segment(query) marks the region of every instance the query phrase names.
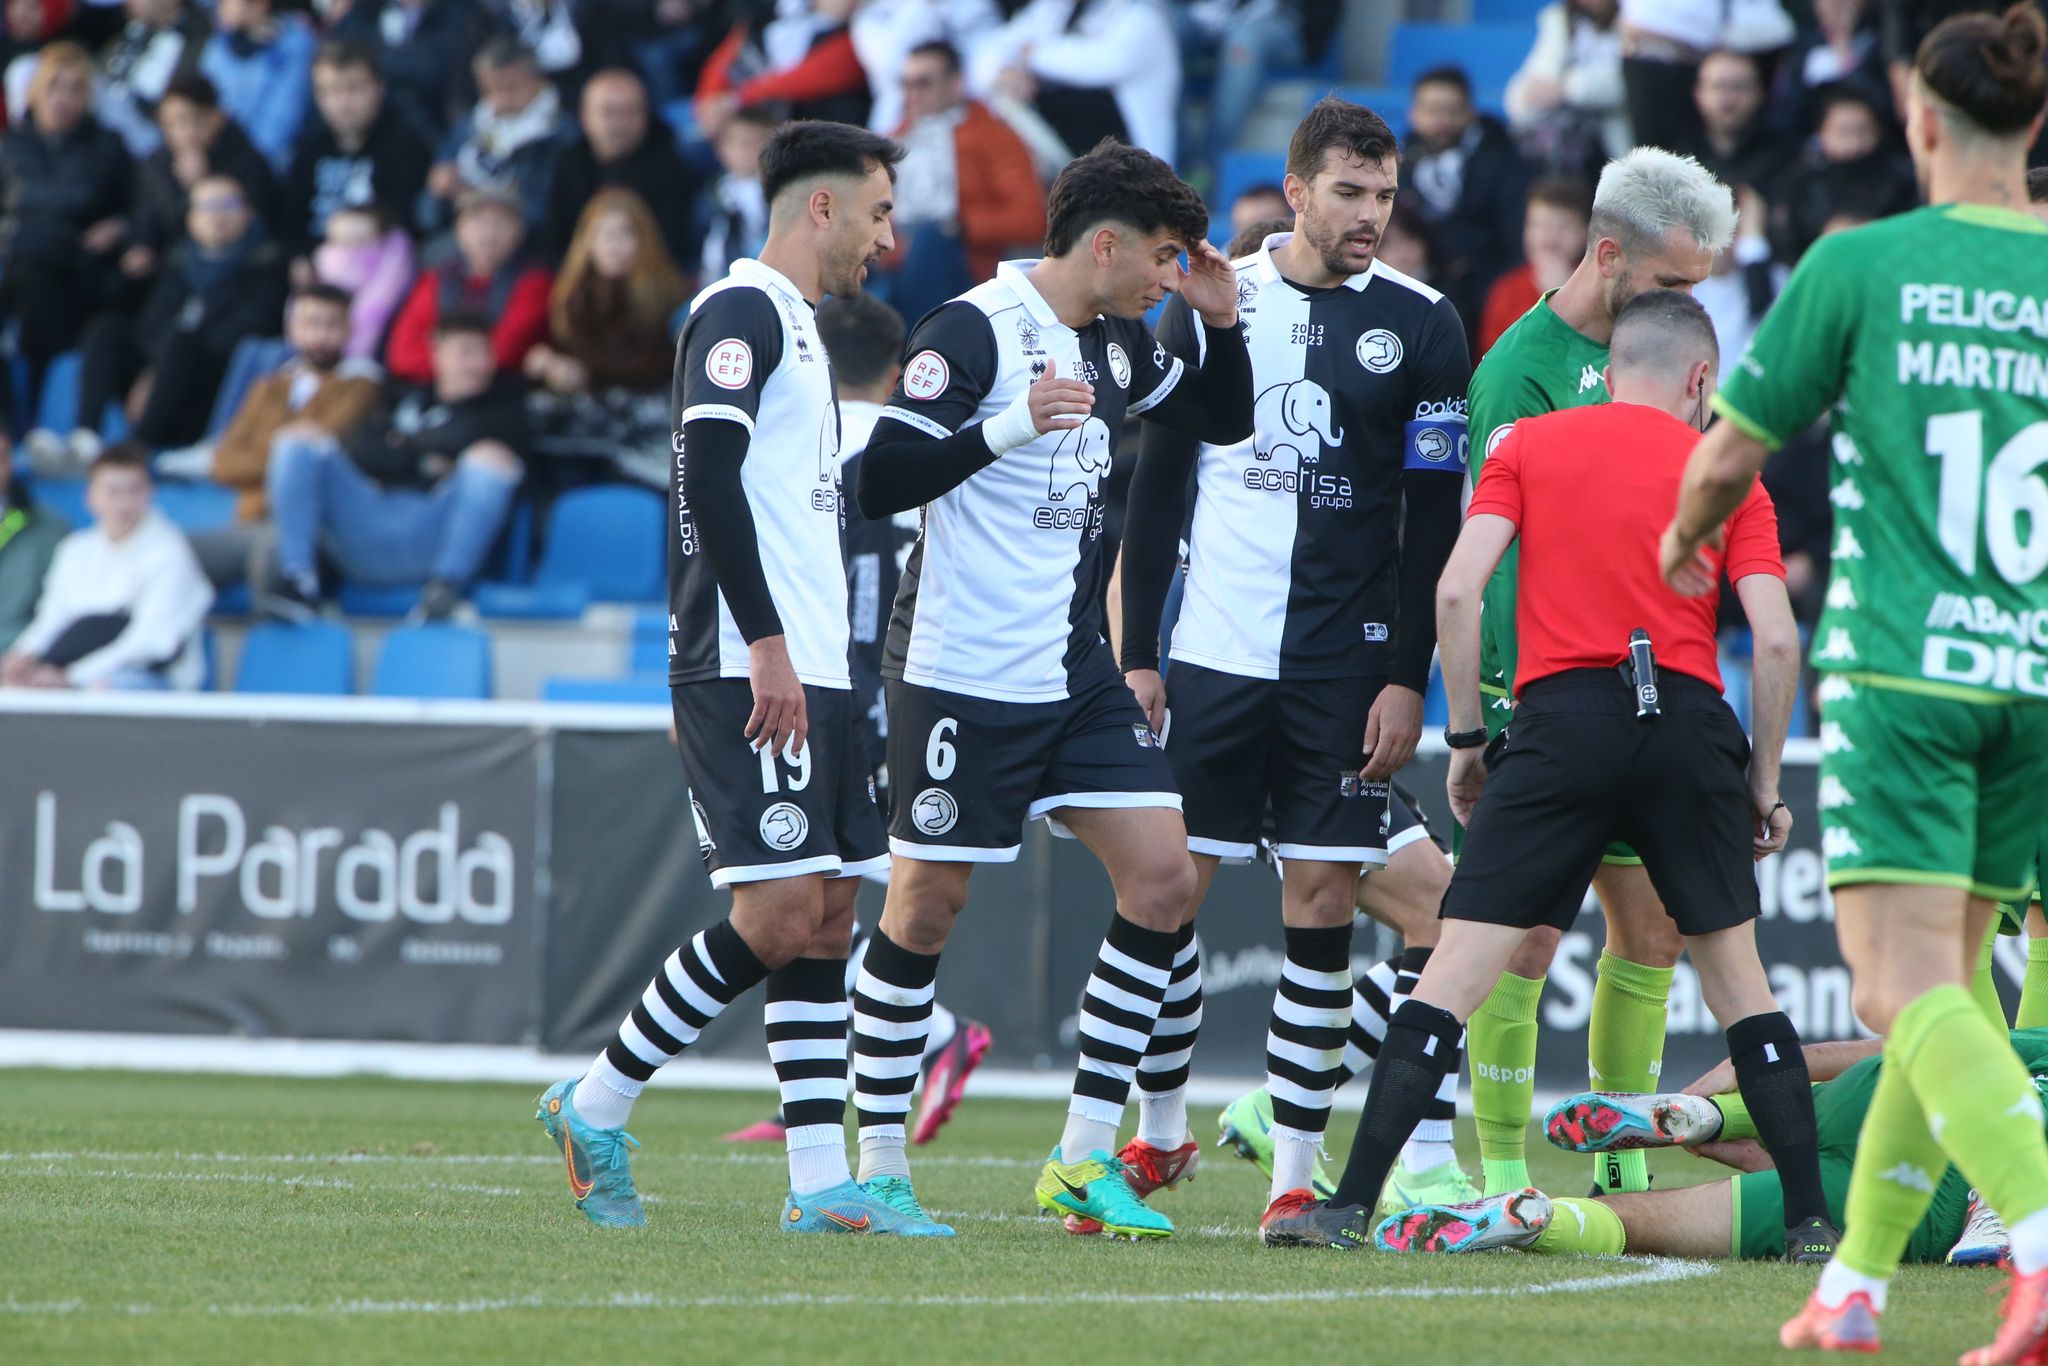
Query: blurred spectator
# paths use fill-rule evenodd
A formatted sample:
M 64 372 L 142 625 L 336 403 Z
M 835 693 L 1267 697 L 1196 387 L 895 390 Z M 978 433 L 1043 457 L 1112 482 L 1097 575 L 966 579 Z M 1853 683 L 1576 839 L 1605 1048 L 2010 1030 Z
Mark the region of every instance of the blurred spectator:
M 5 122 L 16 122 L 24 115 L 26 88 L 34 69 L 35 55 L 44 45 L 67 38 L 88 48 L 93 40 L 81 37 L 75 32 L 73 0 L 5 0 L 0 9 L 0 63 L 5 63 Z
M 868 126 L 877 132 L 890 133 L 905 121 L 903 74 L 905 62 L 914 49 L 933 42 L 947 42 L 958 52 L 971 52 L 977 43 L 1001 25 L 1003 15 L 995 0 L 863 0 L 853 12 L 850 33 L 872 97 Z
M 1281 219 L 1291 223 L 1295 214 L 1287 201 L 1282 186 L 1270 183 L 1262 183 L 1250 187 L 1239 194 L 1230 207 L 1229 220 L 1234 234 L 1251 224 L 1274 219 Z
M 373 360 L 382 353 L 390 325 L 413 282 L 415 265 L 411 240 L 403 230 L 389 225 L 375 203 L 338 210 L 328 218 L 326 238 L 313 254 L 311 265 L 315 280 L 339 290 L 349 299 L 349 331 L 344 353 L 351 359 Z
M 776 123 L 772 116 L 758 110 L 742 110 L 726 122 L 713 142 L 723 173 L 710 189 L 710 219 L 704 237 L 701 280 L 708 284 L 724 277 L 734 259 L 756 256 L 767 238 L 768 214 L 759 176 L 759 158 Z
M 202 74 L 174 79 L 157 108 L 163 144 L 137 167 L 136 201 L 120 266 L 123 274 L 138 281 L 154 274 L 164 253 L 185 239 L 190 188 L 209 175 L 227 176 L 242 186 L 257 217 L 267 221 L 275 214 L 275 183 L 268 163 L 235 122 L 222 109 L 213 83 Z
M 856 0 L 732 0 L 730 29 L 707 60 L 700 75 L 695 104 L 700 132 L 713 139 L 737 110 L 784 105 L 791 116 L 865 124 L 869 110 L 867 86 L 847 22 Z
M 511 35 L 532 57 L 539 70 L 551 80 L 569 80 L 583 65 L 586 48 L 577 23 L 582 6 L 576 0 L 505 0 L 499 13 L 510 28 Z
M 1621 0 L 1623 74 L 1632 135 L 1636 143 L 1676 149 L 1696 143 L 1702 133 L 1693 93 L 1701 63 L 1708 53 L 1720 48 L 1750 54 L 1771 53 L 1792 41 L 1795 27 L 1778 0 Z
M 329 216 L 341 208 L 376 204 L 391 224 L 410 223 L 430 166 L 430 148 L 399 108 L 387 103 L 371 50 L 353 42 L 331 41 L 320 47 L 313 68 L 313 93 L 318 116 L 294 154 L 282 195 L 279 234 L 294 259 L 306 257 L 324 234 Z
M 550 181 L 567 132 L 557 92 L 542 76 L 531 54 L 510 37 L 490 38 L 477 52 L 473 71 L 481 96 L 473 111 L 446 139 L 430 172 L 417 216 L 418 227 L 429 234 L 443 231 L 452 217 L 454 204 L 465 188 L 486 187 L 515 195 L 529 228 L 538 227 L 546 211 Z
M 1788 441 L 1767 459 L 1760 476 L 1777 509 L 1786 585 L 1798 621 L 1809 627 L 1819 620 L 1823 606 L 1832 546 L 1832 506 L 1829 496 L 1835 466 L 1828 423 L 1824 421 Z
M 254 214 L 244 189 L 230 178 L 211 174 L 193 185 L 186 223 L 187 237 L 169 251 L 139 316 L 105 311 L 85 331 L 79 393 L 80 426 L 69 438 L 73 454 L 88 460 L 99 454 L 94 434 L 109 402 L 123 402 L 135 438 L 150 447 L 186 445 L 200 438 L 235 348 L 244 338 L 276 335 L 287 290 L 284 255 Z M 50 434 L 31 433 L 31 443 Z
M 1386 265 L 1434 287 L 1441 288 L 1444 272 L 1440 253 L 1432 228 L 1412 203 L 1398 198 L 1382 232 L 1375 258 Z
M 1211 166 L 1238 142 L 1275 66 L 1300 64 L 1308 57 L 1301 12 L 1294 0 L 1194 0 L 1177 11 L 1182 55 L 1214 53 L 1215 75 L 1208 108 L 1208 126 L 1189 160 Z
M 0 686 L 158 689 L 201 687 L 205 669 L 198 636 L 214 595 L 185 537 L 152 503 L 152 485 L 145 451 L 131 442 L 105 450 L 91 468 L 86 498 L 94 525 L 66 536 L 56 549 L 33 619 L 0 659 Z
M 1721 181 L 1733 188 L 1748 186 L 1765 192 L 1791 157 L 1783 138 L 1774 131 L 1765 117 L 1766 84 L 1760 64 L 1754 57 L 1734 51 L 1719 51 L 1708 54 L 1699 66 L 1693 92 L 1700 128 L 1698 138 L 1677 149 L 1692 155 Z
M 1528 56 L 1505 90 L 1505 107 L 1512 127 L 1529 158 L 1554 170 L 1576 174 L 1596 172 L 1605 159 L 1622 155 L 1632 146 L 1623 78 L 1618 0 L 1556 0 L 1538 12 L 1536 40 Z
M 283 366 L 253 383 L 217 439 L 159 457 L 159 468 L 210 479 L 238 493 L 235 521 L 229 526 L 196 534 L 191 539 L 203 570 L 217 589 L 244 580 L 265 584 L 273 536 L 266 496 L 266 475 L 274 444 L 280 437 L 338 436 L 352 428 L 376 403 L 382 371 L 371 362 L 344 359 L 350 324 L 348 296 L 334 287 L 318 283 L 295 293 L 287 310 L 285 332 L 293 353 Z
M 38 391 L 48 360 L 74 346 L 86 320 L 99 310 L 122 238 L 132 189 L 132 162 L 120 139 L 91 116 L 93 67 L 82 47 L 59 41 L 42 50 L 29 90 L 27 118 L 0 140 L 0 298 L 19 323 L 18 348 L 29 367 L 31 392 Z
M 1582 181 L 1555 177 L 1535 181 L 1528 194 L 1523 230 L 1524 264 L 1498 279 L 1490 289 L 1476 334 L 1476 350 L 1479 355 L 1544 295 L 1562 286 L 1579 264 L 1586 250 L 1592 197 Z
M 155 118 L 156 104 L 175 77 L 197 71 L 207 29 L 203 12 L 181 0 L 124 0 L 128 23 L 99 55 L 98 77 L 95 83 L 95 107 L 101 121 L 121 136 L 132 157 L 139 159 L 154 151 L 161 141 Z
M 392 103 L 430 140 L 437 139 L 475 102 L 476 92 L 471 73 L 471 60 L 490 30 L 489 20 L 475 0 L 355 0 L 329 30 L 333 37 L 350 39 L 368 50 L 376 70 L 388 86 Z
M 1478 317 L 1490 283 L 1519 263 L 1528 173 L 1508 133 L 1498 120 L 1474 110 L 1469 80 L 1459 67 L 1441 67 L 1423 73 L 1415 82 L 1410 109 L 1411 131 L 1403 149 L 1404 178 L 1413 193 L 1407 198 L 1429 225 L 1443 274 L 1434 284 L 1453 299 L 1463 317 Z
M 1798 140 L 1810 133 L 1818 119 L 1820 90 L 1841 82 L 1857 84 L 1876 98 L 1889 114 L 1894 107 L 1875 22 L 1871 22 L 1867 0 L 1814 0 L 1811 26 L 1806 27 L 1780 63 L 1773 121 L 1784 135 Z
M 563 149 L 556 164 L 539 241 L 540 253 L 552 264 L 562 260 L 585 207 L 602 187 L 617 185 L 633 190 L 653 213 L 666 253 L 676 262 L 693 261 L 697 256 L 696 202 L 701 190 L 700 176 L 681 159 L 669 129 L 653 122 L 644 86 L 631 72 L 615 68 L 596 73 L 583 87 L 580 104 L 580 134 Z
M 535 449 L 549 456 L 593 460 L 649 486 L 666 488 L 670 464 L 670 396 L 677 315 L 688 297 L 682 276 L 665 250 L 649 208 L 628 188 L 601 189 L 582 215 L 550 299 L 549 339 L 527 354 L 523 371 L 538 387 L 530 404 L 536 427 Z
M 891 302 L 905 318 L 917 318 L 979 282 L 993 278 L 998 259 L 1041 243 L 1046 229 L 1045 203 L 1027 146 L 984 103 L 966 98 L 959 53 L 949 44 L 935 41 L 914 49 L 903 66 L 905 124 L 894 133 L 906 150 L 897 168 L 894 217 L 897 246 L 885 262 Z
M 311 26 L 299 13 L 276 14 L 273 0 L 215 0 L 215 31 L 203 50 L 199 68 L 220 90 L 222 104 L 280 174 L 287 167 L 311 102 L 310 73 L 318 40 Z
M 1248 221 L 1242 226 L 1236 228 L 1225 249 L 1225 254 L 1234 261 L 1259 252 L 1270 237 L 1292 231 L 1294 220 L 1291 216 Z
M 298 616 L 319 600 L 318 557 L 324 550 L 349 580 L 373 584 L 423 584 L 420 612 L 430 621 L 448 616 L 481 567 L 504 522 L 524 472 L 518 455 L 529 435 L 516 378 L 498 371 L 489 322 L 473 313 L 451 312 L 439 319 L 433 340 L 432 383 L 424 388 L 388 381 L 379 404 L 338 441 L 324 435 L 285 433 L 272 445 L 267 494 L 276 529 L 280 600 L 273 610 Z
M 1918 186 L 1910 163 L 1888 143 L 1888 122 L 1875 97 L 1855 86 L 1837 85 L 1822 94 L 1820 119 L 1813 142 L 1769 187 L 1771 245 L 1779 260 L 1793 265 L 1831 221 L 1840 217 L 1875 219 L 1910 209 L 1918 203 Z
M 1789 273 L 1774 257 L 1767 233 L 1768 211 L 1760 193 L 1743 186 L 1736 191 L 1739 212 L 1737 236 L 1730 249 L 1716 255 L 1708 278 L 1694 287 L 1693 293 L 1711 318 L 1722 355 L 1740 357 Z
M 630 55 L 647 85 L 650 102 L 659 110 L 672 104 L 693 97 L 702 65 L 716 43 L 723 38 L 725 30 L 716 23 L 722 7 L 718 0 L 652 0 L 642 25 L 635 27 Z
M 0 432 L 0 653 L 4 653 L 33 619 L 37 600 L 57 546 L 70 529 L 61 517 L 34 502 L 29 484 L 15 474 L 11 446 L 4 432 Z
M 500 192 L 476 188 L 465 196 L 455 224 L 456 258 L 426 270 L 419 277 L 392 324 L 385 366 L 397 380 L 419 385 L 433 381 L 441 316 L 469 312 L 491 320 L 490 332 L 497 368 L 516 376 L 528 353 L 546 334 L 550 274 L 522 257 L 526 226 L 518 203 Z
M 1074 155 L 1085 153 L 1105 136 L 1115 136 L 1173 163 L 1176 159 L 1182 70 L 1172 19 L 1158 0 L 1030 0 L 975 50 L 968 83 L 978 95 L 1003 94 L 1033 108 Z

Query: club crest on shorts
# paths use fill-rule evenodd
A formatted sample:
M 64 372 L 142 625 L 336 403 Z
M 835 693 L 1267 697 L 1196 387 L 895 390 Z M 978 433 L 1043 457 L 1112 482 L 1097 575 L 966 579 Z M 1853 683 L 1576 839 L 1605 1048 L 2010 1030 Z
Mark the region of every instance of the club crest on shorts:
M 938 836 L 950 832 L 957 823 L 959 812 L 957 801 L 944 789 L 932 787 L 920 792 L 914 800 L 911 811 L 911 823 L 920 832 L 929 836 Z
M 1141 748 L 1163 748 L 1163 743 L 1160 736 L 1144 723 L 1132 723 L 1132 729 L 1137 745 Z
M 770 848 L 780 852 L 795 849 L 803 843 L 809 833 L 809 819 L 800 807 L 786 801 L 773 804 L 763 814 L 758 826 L 761 839 Z
M 1126 351 L 1117 343 L 1110 343 L 1106 349 L 1106 358 L 1110 372 L 1118 387 L 1126 390 L 1130 387 L 1131 375 L 1131 366 Z
M 1387 374 L 1399 367 L 1403 358 L 1403 348 L 1399 337 L 1385 329 L 1376 328 L 1363 333 L 1356 344 L 1356 355 L 1361 365 L 1373 374 Z

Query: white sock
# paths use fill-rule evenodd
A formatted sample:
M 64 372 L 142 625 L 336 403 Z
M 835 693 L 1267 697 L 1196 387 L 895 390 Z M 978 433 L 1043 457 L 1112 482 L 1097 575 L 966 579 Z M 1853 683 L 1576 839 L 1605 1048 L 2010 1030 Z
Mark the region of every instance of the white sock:
M 571 1094 L 571 1104 L 584 1122 L 598 1128 L 620 1128 L 626 1123 L 635 1102 L 647 1083 L 627 1077 L 613 1066 L 605 1053 L 600 1053 L 588 1071 L 578 1082 Z
M 958 1030 L 958 1017 L 941 1003 L 933 1000 L 930 1028 L 922 1058 L 929 1060 L 950 1043 Z
M 1887 1280 L 1866 1276 L 1847 1267 L 1836 1257 L 1828 1262 L 1820 1278 L 1815 1296 L 1822 1305 L 1831 1308 L 1840 1307 L 1850 1295 L 1860 1291 L 1868 1294 L 1873 1305 L 1880 1313 L 1886 1308 Z
M 2009 1227 L 2011 1255 L 2015 1270 L 2024 1275 L 2032 1275 L 2048 1267 L 2048 1210 L 2042 1210 Z
M 1185 1088 L 1156 1094 L 1139 1090 L 1139 1113 L 1137 1137 L 1153 1147 L 1169 1151 L 1180 1147 L 1189 1137 Z
M 894 1132 L 886 1133 L 864 1130 L 859 1139 L 859 1181 L 866 1182 L 878 1176 L 910 1177 L 905 1136 L 900 1126 L 894 1126 Z
M 1323 1135 L 1276 1125 L 1271 1132 L 1274 1143 L 1274 1169 L 1268 1203 L 1288 1191 L 1309 1188 L 1313 1169 L 1321 1148 Z
M 1403 1147 L 1400 1160 L 1402 1168 L 1410 1173 L 1420 1173 L 1456 1160 L 1455 1146 L 1448 1142 L 1411 1138 Z
M 1071 1110 L 1067 1116 L 1059 1147 L 1062 1162 L 1072 1163 L 1086 1160 L 1092 1153 L 1099 1150 L 1114 1154 L 1117 1150 L 1116 1137 L 1118 1126 Z
M 789 1129 L 786 1136 L 792 1193 L 799 1195 L 814 1194 L 846 1183 L 852 1180 L 846 1157 L 844 1125 L 818 1124 Z

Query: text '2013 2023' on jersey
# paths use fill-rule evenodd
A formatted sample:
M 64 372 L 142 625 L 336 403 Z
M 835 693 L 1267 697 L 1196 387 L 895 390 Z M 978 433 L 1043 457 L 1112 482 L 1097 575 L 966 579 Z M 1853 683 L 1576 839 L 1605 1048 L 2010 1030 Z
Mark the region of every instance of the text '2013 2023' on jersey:
M 1811 659 L 1818 670 L 1960 699 L 2048 698 L 2048 331 L 2048 224 L 2023 212 L 1976 205 L 1931 206 L 1824 238 L 1808 251 L 1715 401 L 1716 410 L 1754 438 L 1772 446 L 1800 432 L 1833 405 L 1832 573 Z
M 1414 651 L 1397 652 L 1401 610 L 1398 576 L 1404 557 L 1404 496 L 1418 493 L 1411 476 L 1443 481 L 1441 504 L 1431 515 L 1433 564 L 1408 566 L 1432 585 L 1457 531 L 1457 491 L 1467 456 L 1465 393 L 1471 365 L 1463 327 L 1452 305 L 1439 292 L 1381 263 L 1330 288 L 1309 288 L 1284 279 L 1272 253 L 1292 236 L 1280 233 L 1237 265 L 1239 315 L 1253 368 L 1254 431 L 1246 442 L 1204 444 L 1199 449 L 1185 597 L 1172 642 L 1173 659 L 1248 678 L 1307 679 L 1387 676 L 1420 690 L 1427 678 L 1434 619 L 1406 625 L 1419 633 Z M 1147 469 L 1128 518 L 1126 668 L 1144 665 L 1154 596 L 1164 596 L 1163 563 L 1137 567 L 1139 556 L 1170 559 L 1170 529 L 1138 526 L 1152 514 L 1151 490 L 1180 496 L 1180 473 Z M 1169 350 L 1195 360 L 1202 341 L 1184 301 L 1175 300 L 1162 320 L 1160 335 Z M 1180 454 L 1172 436 L 1148 430 L 1145 461 Z M 1414 655 L 1407 670 L 1396 667 L 1397 653 Z
M 674 386 L 674 430 L 669 567 L 671 684 L 749 676 L 748 646 L 704 548 L 700 519 L 715 510 L 691 507 L 686 430 L 693 424 L 730 421 L 749 433 L 738 477 L 746 514 L 752 519 L 757 559 L 797 677 L 807 685 L 845 689 L 849 686 L 847 592 L 841 541 L 843 521 L 838 463 L 838 420 L 829 362 L 808 302 L 786 277 L 757 261 L 742 258 L 727 277 L 694 298 L 679 341 Z
M 1002 701 L 1035 703 L 1064 700 L 1102 637 L 1102 482 L 1126 417 L 1149 412 L 1178 425 L 1242 433 L 1249 396 L 1210 392 L 1136 320 L 1099 317 L 1076 329 L 1066 326 L 1027 277 L 1035 261 L 1003 262 L 995 278 L 926 316 L 905 347 L 910 358 L 863 461 L 873 463 L 877 450 L 902 441 L 945 440 L 1007 410 L 1036 380 L 1053 373 L 1093 385 L 1093 411 L 1081 424 L 1044 433 L 986 463 L 926 503 L 923 531 L 905 570 L 889 632 L 884 675 L 912 684 Z M 863 470 L 863 491 L 878 470 Z

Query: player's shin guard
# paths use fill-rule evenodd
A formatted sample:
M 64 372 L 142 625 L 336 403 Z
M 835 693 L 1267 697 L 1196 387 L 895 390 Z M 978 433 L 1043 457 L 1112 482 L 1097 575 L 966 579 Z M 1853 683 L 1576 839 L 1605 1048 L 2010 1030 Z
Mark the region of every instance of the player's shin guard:
M 2048 1026 L 2048 938 L 2028 938 L 2027 943 L 2027 960 L 2014 1028 L 2030 1029 Z
M 1149 1044 L 1170 981 L 1178 944 L 1178 932 L 1153 930 L 1117 915 L 1113 918 L 1084 993 L 1079 1022 L 1079 1062 L 1060 1150 L 1066 1162 L 1083 1161 L 1096 1150 L 1114 1151 L 1116 1133 L 1139 1064 Z
M 1810 1078 L 1797 1030 L 1783 1012 L 1771 1012 L 1736 1021 L 1725 1033 L 1730 1057 L 1745 1106 L 1780 1175 L 1786 1227 L 1794 1229 L 1809 1218 L 1829 1219 L 1820 1173 L 1817 1129 Z
M 1469 1021 L 1471 1098 L 1484 1170 L 1484 1186 L 1489 1193 L 1503 1194 L 1530 1184 L 1525 1153 L 1526 1135 L 1533 1108 L 1537 1038 L 1537 1012 L 1544 981 L 1503 973 L 1491 994 Z
M 1998 1032 L 2005 1033 L 2009 1030 L 2002 1002 L 1997 991 L 1994 970 L 1994 950 L 1998 937 L 1997 926 L 2002 923 L 1999 917 L 1993 916 L 1993 926 L 1980 950 L 1969 990 L 1977 1006 Z
M 1674 970 L 1635 963 L 1603 951 L 1599 959 L 1589 1027 L 1588 1062 L 1593 1090 L 1632 1093 L 1656 1092 L 1667 1025 L 1667 1004 Z M 1596 1181 L 1604 1191 L 1638 1191 L 1649 1189 L 1646 1154 L 1638 1150 L 1599 1154 L 1595 1158 Z
M 633 1104 L 657 1069 L 684 1051 L 723 1009 L 767 975 L 767 969 L 726 919 L 701 932 L 670 956 L 574 1091 L 571 1104 L 587 1123 L 600 1128 L 623 1127 Z
M 906 1121 L 923 1058 L 934 1008 L 938 955 L 916 954 L 897 945 L 878 929 L 866 940 L 866 952 L 853 994 L 854 1090 L 860 1143 L 860 1178 L 864 1181 L 880 1176 L 908 1176 Z
M 1275 1145 L 1271 1200 L 1290 1190 L 1307 1188 L 1328 1120 L 1352 1008 L 1352 982 L 1349 963 L 1351 926 L 1347 924 L 1323 928 L 1288 926 L 1285 931 L 1286 957 L 1274 998 L 1267 1041 L 1268 1089 L 1273 1105 Z
M 1200 944 L 1192 924 L 1178 931 L 1172 970 L 1158 1020 L 1135 1077 L 1139 1103 L 1138 1138 L 1153 1147 L 1170 1151 L 1183 1145 L 1189 1132 L 1186 1105 L 1186 1092 L 1194 1043 L 1200 1028 L 1203 1007 Z
M 1455 1070 L 1447 1074 L 1432 1106 L 1417 1126 L 1403 1156 L 1403 1162 L 1412 1171 L 1421 1171 L 1456 1158 L 1453 1145 L 1458 1075 Z M 1430 947 L 1407 947 L 1399 957 L 1391 1007 L 1395 1009 L 1412 994 L 1433 951 Z
M 841 959 L 798 958 L 769 974 L 766 980 L 765 1028 L 769 1054 L 778 1079 L 789 1156 L 791 1193 L 801 1196 L 836 1187 L 850 1180 L 845 1151 L 845 1115 L 847 1088 L 848 1006 L 843 983 L 845 964 Z
M 1462 1026 L 1450 1012 L 1411 999 L 1396 1011 L 1373 1074 L 1365 1110 L 1355 1134 L 1350 1156 L 1331 1204 L 1373 1206 L 1405 1142 L 1434 1099 L 1445 1073 L 1457 1070 Z

